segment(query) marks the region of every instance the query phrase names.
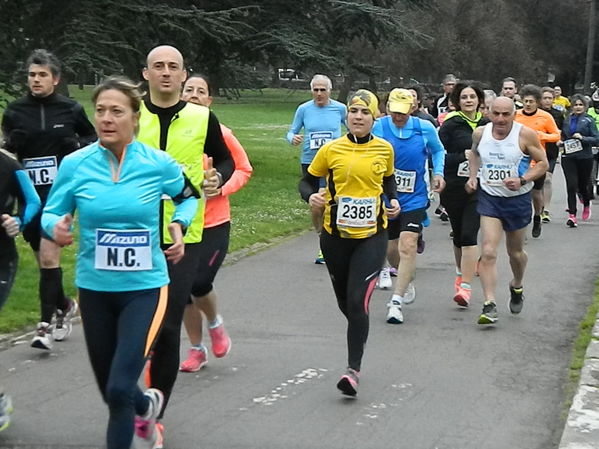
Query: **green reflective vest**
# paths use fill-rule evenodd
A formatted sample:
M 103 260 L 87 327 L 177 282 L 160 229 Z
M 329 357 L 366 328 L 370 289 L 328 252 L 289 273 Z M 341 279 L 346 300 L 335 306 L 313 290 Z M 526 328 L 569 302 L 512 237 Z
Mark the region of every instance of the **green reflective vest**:
M 170 155 L 180 164 L 188 178 L 198 191 L 201 191 L 204 177 L 203 157 L 209 117 L 209 108 L 191 103 L 187 103 L 184 108 L 175 115 L 169 124 L 165 150 Z M 155 148 L 160 148 L 160 124 L 158 115 L 150 112 L 142 101 L 140 113 L 138 140 Z M 201 200 L 198 204 L 198 210 L 184 238 L 185 243 L 197 243 L 201 241 L 203 230 L 205 201 Z M 170 244 L 172 240 L 168 231 L 168 227 L 174 212 L 174 205 L 171 199 L 162 201 L 162 237 L 163 243 Z

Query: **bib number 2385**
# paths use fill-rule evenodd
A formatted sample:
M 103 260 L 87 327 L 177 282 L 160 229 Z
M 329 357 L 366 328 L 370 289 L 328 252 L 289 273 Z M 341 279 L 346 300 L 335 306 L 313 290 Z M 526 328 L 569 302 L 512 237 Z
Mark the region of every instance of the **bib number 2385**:
M 152 269 L 152 260 L 150 236 L 149 230 L 122 230 L 96 229 L 96 236 L 95 259 L 95 268 L 100 270 L 123 271 L 140 271 Z
M 337 219 L 337 225 L 344 227 L 370 227 L 376 225 L 376 207 L 377 201 L 375 197 L 362 198 L 344 197 L 340 197 L 338 200 Z

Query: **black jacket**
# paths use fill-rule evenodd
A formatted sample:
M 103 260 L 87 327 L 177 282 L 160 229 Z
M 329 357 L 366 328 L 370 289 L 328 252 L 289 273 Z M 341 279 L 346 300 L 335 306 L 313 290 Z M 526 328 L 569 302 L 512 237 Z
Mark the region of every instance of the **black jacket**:
M 41 98 L 35 97 L 30 94 L 9 104 L 4 113 L 1 126 L 5 141 L 5 148 L 16 155 L 19 160 L 49 156 L 56 156 L 58 165 L 62 159 L 71 152 L 96 140 L 95 129 L 88 119 L 82 106 L 73 100 L 58 94 L 54 93 L 46 97 Z M 35 188 L 43 199 L 49 193 L 50 185 L 40 185 Z

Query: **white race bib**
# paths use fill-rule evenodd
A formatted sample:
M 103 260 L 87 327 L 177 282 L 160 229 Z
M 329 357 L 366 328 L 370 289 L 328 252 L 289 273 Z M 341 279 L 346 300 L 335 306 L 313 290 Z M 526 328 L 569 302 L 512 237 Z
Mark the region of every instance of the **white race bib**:
M 337 225 L 341 227 L 357 227 L 355 228 L 371 227 L 376 225 L 376 211 L 377 199 L 374 197 L 361 198 L 347 197 L 338 197 L 337 220 Z
M 416 178 L 416 171 L 408 171 L 397 169 L 396 168 L 394 172 L 397 186 L 397 191 L 403 193 L 413 193 L 415 188 Z
M 569 139 L 565 141 L 564 142 L 564 150 L 565 154 L 570 154 L 581 151 L 583 149 L 581 141 L 577 139 Z
M 333 136 L 333 133 L 329 131 L 325 131 L 321 132 L 313 132 L 309 134 L 309 144 L 310 150 L 316 150 L 320 149 L 323 145 L 332 140 Z
M 150 231 L 142 229 L 138 230 L 122 230 L 96 229 L 96 236 L 95 259 L 95 268 L 100 270 L 123 271 L 140 271 L 152 269 L 152 257 Z
M 512 164 L 488 163 L 484 165 L 482 172 L 482 176 L 488 186 L 492 186 L 496 187 L 500 186 L 504 186 L 503 181 L 508 178 L 513 177 L 518 177 L 517 171 L 516 167 Z
M 469 161 L 467 160 L 459 164 L 457 171 L 457 176 L 460 177 L 468 177 L 470 176 L 470 172 Z
M 23 159 L 22 163 L 24 168 L 28 173 L 34 185 L 38 186 L 41 185 L 52 185 L 57 175 L 58 165 L 56 156 L 47 156 L 43 157 Z

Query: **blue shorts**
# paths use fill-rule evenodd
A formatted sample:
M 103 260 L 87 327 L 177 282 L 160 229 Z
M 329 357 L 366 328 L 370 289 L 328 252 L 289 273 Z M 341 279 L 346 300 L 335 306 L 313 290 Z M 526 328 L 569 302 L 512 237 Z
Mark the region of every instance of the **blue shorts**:
M 515 231 L 526 227 L 531 221 L 532 212 L 531 197 L 530 191 L 522 195 L 511 197 L 504 197 L 492 196 L 480 189 L 479 191 L 478 200 L 477 212 L 482 216 L 492 217 L 501 220 L 504 231 Z

